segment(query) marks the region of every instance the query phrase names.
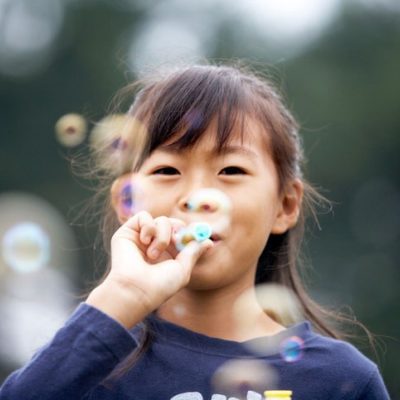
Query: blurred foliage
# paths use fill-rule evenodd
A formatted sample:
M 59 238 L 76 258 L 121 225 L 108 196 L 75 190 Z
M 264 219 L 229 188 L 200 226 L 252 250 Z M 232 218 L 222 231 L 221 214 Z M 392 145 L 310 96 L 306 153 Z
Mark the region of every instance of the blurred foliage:
M 237 21 L 222 18 L 215 41 L 216 45 L 208 56 L 213 59 L 246 57 L 256 67 L 278 76 L 291 108 L 301 123 L 307 158 L 306 170 L 310 181 L 323 188 L 323 193 L 335 202 L 334 211 L 320 216 L 321 231 L 314 228 L 307 238 L 308 255 L 314 268 L 310 288 L 315 298 L 326 305 L 349 305 L 360 320 L 374 332 L 382 336 L 385 350 L 381 352 L 379 362 L 386 382 L 392 394 L 400 393 L 396 367 L 400 358 L 399 337 L 399 258 L 397 248 L 400 238 L 400 159 L 397 153 L 400 149 L 400 14 L 348 7 L 324 35 L 304 52 L 294 58 L 283 59 L 278 62 L 271 60 L 261 38 L 251 32 L 242 32 L 246 37 L 237 43 Z M 53 60 L 44 71 L 22 78 L 12 78 L 0 75 L 0 118 L 1 140 L 0 151 L 1 191 L 23 191 L 33 193 L 46 199 L 72 221 L 82 205 L 92 195 L 85 182 L 73 175 L 66 157 L 75 153 L 60 146 L 54 138 L 54 124 L 60 116 L 70 112 L 83 113 L 91 122 L 100 119 L 106 112 L 112 96 L 133 77 L 126 66 L 124 46 L 137 25 L 146 20 L 146 7 L 126 9 L 104 1 L 74 2 L 68 7 L 64 25 Z M 93 240 L 97 233 L 97 225 L 86 226 L 81 219 L 72 226 L 78 238 L 80 258 L 78 288 L 82 289 L 98 275 L 94 266 Z M 4 376 L 13 366 L 1 365 Z

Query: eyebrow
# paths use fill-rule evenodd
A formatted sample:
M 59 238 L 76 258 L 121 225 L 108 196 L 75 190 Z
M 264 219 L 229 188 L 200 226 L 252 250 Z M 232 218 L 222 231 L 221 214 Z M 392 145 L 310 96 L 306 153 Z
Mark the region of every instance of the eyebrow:
M 256 153 L 249 149 L 241 146 L 229 145 L 231 146 L 226 146 L 222 148 L 219 152 L 215 151 L 214 154 L 222 155 L 233 154 L 238 154 L 243 155 L 250 158 L 257 158 L 259 157 Z M 178 151 L 176 148 L 169 146 L 161 146 L 157 148 L 157 150 L 170 154 L 176 155 Z
M 251 150 L 245 147 L 240 146 L 236 146 L 230 145 L 232 146 L 227 146 L 222 149 L 219 153 L 224 155 L 229 154 L 238 154 L 253 158 L 258 158 L 257 154 Z

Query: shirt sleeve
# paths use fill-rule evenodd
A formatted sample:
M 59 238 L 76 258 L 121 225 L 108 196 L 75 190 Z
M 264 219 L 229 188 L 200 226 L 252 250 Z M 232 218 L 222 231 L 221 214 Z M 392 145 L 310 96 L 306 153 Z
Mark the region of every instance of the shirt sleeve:
M 381 375 L 378 369 L 379 368 L 375 368 L 367 384 L 364 389 L 360 395 L 357 399 L 362 400 L 390 400 L 390 397 Z
M 113 369 L 137 347 L 137 343 L 133 335 L 118 322 L 99 310 L 85 303 L 81 303 L 71 316 L 48 344 L 38 351 L 26 365 L 9 376 L 0 389 L 0 400 L 28 400 L 39 399 L 44 400 L 57 399 L 61 400 L 82 399 L 104 379 L 108 376 Z

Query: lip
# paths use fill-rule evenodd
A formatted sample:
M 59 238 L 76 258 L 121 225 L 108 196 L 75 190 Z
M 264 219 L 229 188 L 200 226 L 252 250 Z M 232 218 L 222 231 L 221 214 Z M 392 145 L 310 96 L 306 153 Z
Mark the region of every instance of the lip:
M 214 244 L 217 244 L 224 239 L 224 236 L 222 235 L 218 232 L 214 231 L 214 227 L 210 223 L 212 230 L 212 234 L 210 237 Z M 186 222 L 187 226 L 188 227 L 193 224 L 197 223 L 197 221 L 192 221 L 190 222 Z M 175 230 L 178 231 L 179 231 L 179 229 Z
M 222 240 L 220 239 L 216 239 L 218 240 L 212 240 L 213 244 L 213 247 L 215 247 L 222 243 Z
M 223 240 L 224 238 L 219 232 L 215 232 L 215 230 L 210 237 L 210 238 L 213 242 L 217 242 Z

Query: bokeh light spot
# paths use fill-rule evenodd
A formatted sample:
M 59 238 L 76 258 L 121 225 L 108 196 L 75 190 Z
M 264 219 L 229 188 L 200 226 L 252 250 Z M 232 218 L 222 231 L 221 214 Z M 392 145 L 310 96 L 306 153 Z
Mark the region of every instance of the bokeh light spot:
M 25 0 L 1 0 L 0 5 L 0 73 L 15 77 L 23 76 L 37 72 L 46 67 L 54 54 L 55 42 L 58 35 L 61 30 L 64 17 L 64 5 L 62 1 L 46 0 L 37 0 L 33 1 Z
M 50 256 L 50 241 L 46 232 L 38 225 L 34 223 L 26 222 L 17 224 L 7 230 L 3 237 L 2 244 L 2 254 L 5 262 L 14 271 L 22 273 L 27 273 L 38 270 L 43 267 L 48 263 Z

